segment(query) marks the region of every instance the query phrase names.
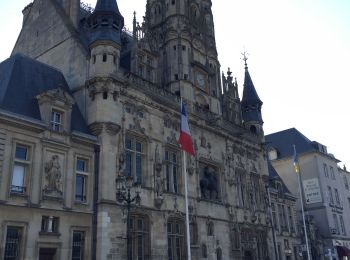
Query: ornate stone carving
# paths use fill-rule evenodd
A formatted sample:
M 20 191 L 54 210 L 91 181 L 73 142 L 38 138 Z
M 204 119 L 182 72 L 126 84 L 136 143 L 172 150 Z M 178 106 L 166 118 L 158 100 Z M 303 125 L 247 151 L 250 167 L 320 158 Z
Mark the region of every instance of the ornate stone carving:
M 108 122 L 109 123 L 105 123 L 105 128 L 107 133 L 111 135 L 115 135 L 120 131 L 121 127 L 118 125 L 114 123 Z
M 56 196 L 62 196 L 63 192 L 62 191 L 62 182 L 61 180 L 62 176 L 61 172 L 61 168 L 58 155 L 53 155 L 50 161 L 48 161 L 45 165 L 45 170 L 46 184 L 44 188 L 44 192 L 51 195 Z

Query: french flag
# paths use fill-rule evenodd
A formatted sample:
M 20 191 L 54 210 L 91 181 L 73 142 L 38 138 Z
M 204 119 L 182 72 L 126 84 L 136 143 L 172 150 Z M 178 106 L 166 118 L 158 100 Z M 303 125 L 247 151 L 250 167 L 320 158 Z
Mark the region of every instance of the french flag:
M 181 129 L 180 136 L 178 141 L 179 145 L 180 143 L 181 149 L 194 156 L 195 154 L 195 152 L 193 146 L 191 135 L 189 127 L 187 115 L 186 111 L 185 106 L 181 98 Z

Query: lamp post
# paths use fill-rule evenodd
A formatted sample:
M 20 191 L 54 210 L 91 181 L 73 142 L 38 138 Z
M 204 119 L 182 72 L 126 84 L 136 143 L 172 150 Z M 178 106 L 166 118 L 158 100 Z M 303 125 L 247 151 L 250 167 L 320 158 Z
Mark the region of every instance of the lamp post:
M 127 235 L 126 233 L 127 239 L 127 260 L 132 260 L 132 246 L 131 242 L 130 223 L 130 211 L 132 204 L 137 205 L 139 205 L 141 200 L 140 193 L 141 185 L 138 183 L 135 185 L 134 180 L 132 176 L 128 176 L 126 177 L 123 175 L 119 175 L 116 180 L 117 188 L 116 197 L 117 201 L 121 203 L 125 203 L 127 207 Z M 135 191 L 136 195 L 132 196 L 131 195 L 131 189 L 134 185 L 136 190 Z

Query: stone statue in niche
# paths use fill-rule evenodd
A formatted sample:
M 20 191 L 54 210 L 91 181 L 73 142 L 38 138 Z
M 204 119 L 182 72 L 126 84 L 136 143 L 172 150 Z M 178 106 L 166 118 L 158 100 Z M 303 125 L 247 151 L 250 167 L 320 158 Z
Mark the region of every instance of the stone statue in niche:
M 154 169 L 155 171 L 155 185 L 156 197 L 161 198 L 162 198 L 163 193 L 164 189 L 164 180 L 161 173 L 162 168 L 162 164 L 160 158 L 159 152 L 158 149 L 158 145 L 156 146 L 155 157 Z
M 62 176 L 60 166 L 59 159 L 58 155 L 53 155 L 50 161 L 45 164 L 45 175 L 47 182 L 47 184 L 44 189 L 44 192 L 47 193 L 52 194 L 50 193 L 55 193 L 58 195 L 62 195 L 62 191 L 61 188 L 62 184 L 61 179 Z
M 213 168 L 208 166 L 205 166 L 203 172 L 203 176 L 200 181 L 200 185 L 201 193 L 202 197 L 206 199 L 215 199 L 215 200 L 219 198 L 218 187 L 217 175 Z
M 119 174 L 122 175 L 123 175 L 126 168 L 125 152 L 123 152 L 125 151 L 121 152 L 118 159 L 119 165 Z

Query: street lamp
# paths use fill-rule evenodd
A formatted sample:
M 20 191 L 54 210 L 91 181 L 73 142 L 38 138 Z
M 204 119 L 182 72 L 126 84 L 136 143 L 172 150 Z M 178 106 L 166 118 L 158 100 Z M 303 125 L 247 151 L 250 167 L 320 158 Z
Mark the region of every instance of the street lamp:
M 140 205 L 141 198 L 139 194 L 140 194 L 141 187 L 140 183 L 135 183 L 133 177 L 129 175 L 129 176 L 125 177 L 124 175 L 119 175 L 116 180 L 117 189 L 116 196 L 117 201 L 121 203 L 125 203 L 127 206 L 127 260 L 132 260 L 132 249 L 130 229 L 130 211 L 132 204 L 136 205 Z M 135 185 L 135 191 L 136 195 L 132 197 L 130 191 L 132 187 L 134 187 Z

